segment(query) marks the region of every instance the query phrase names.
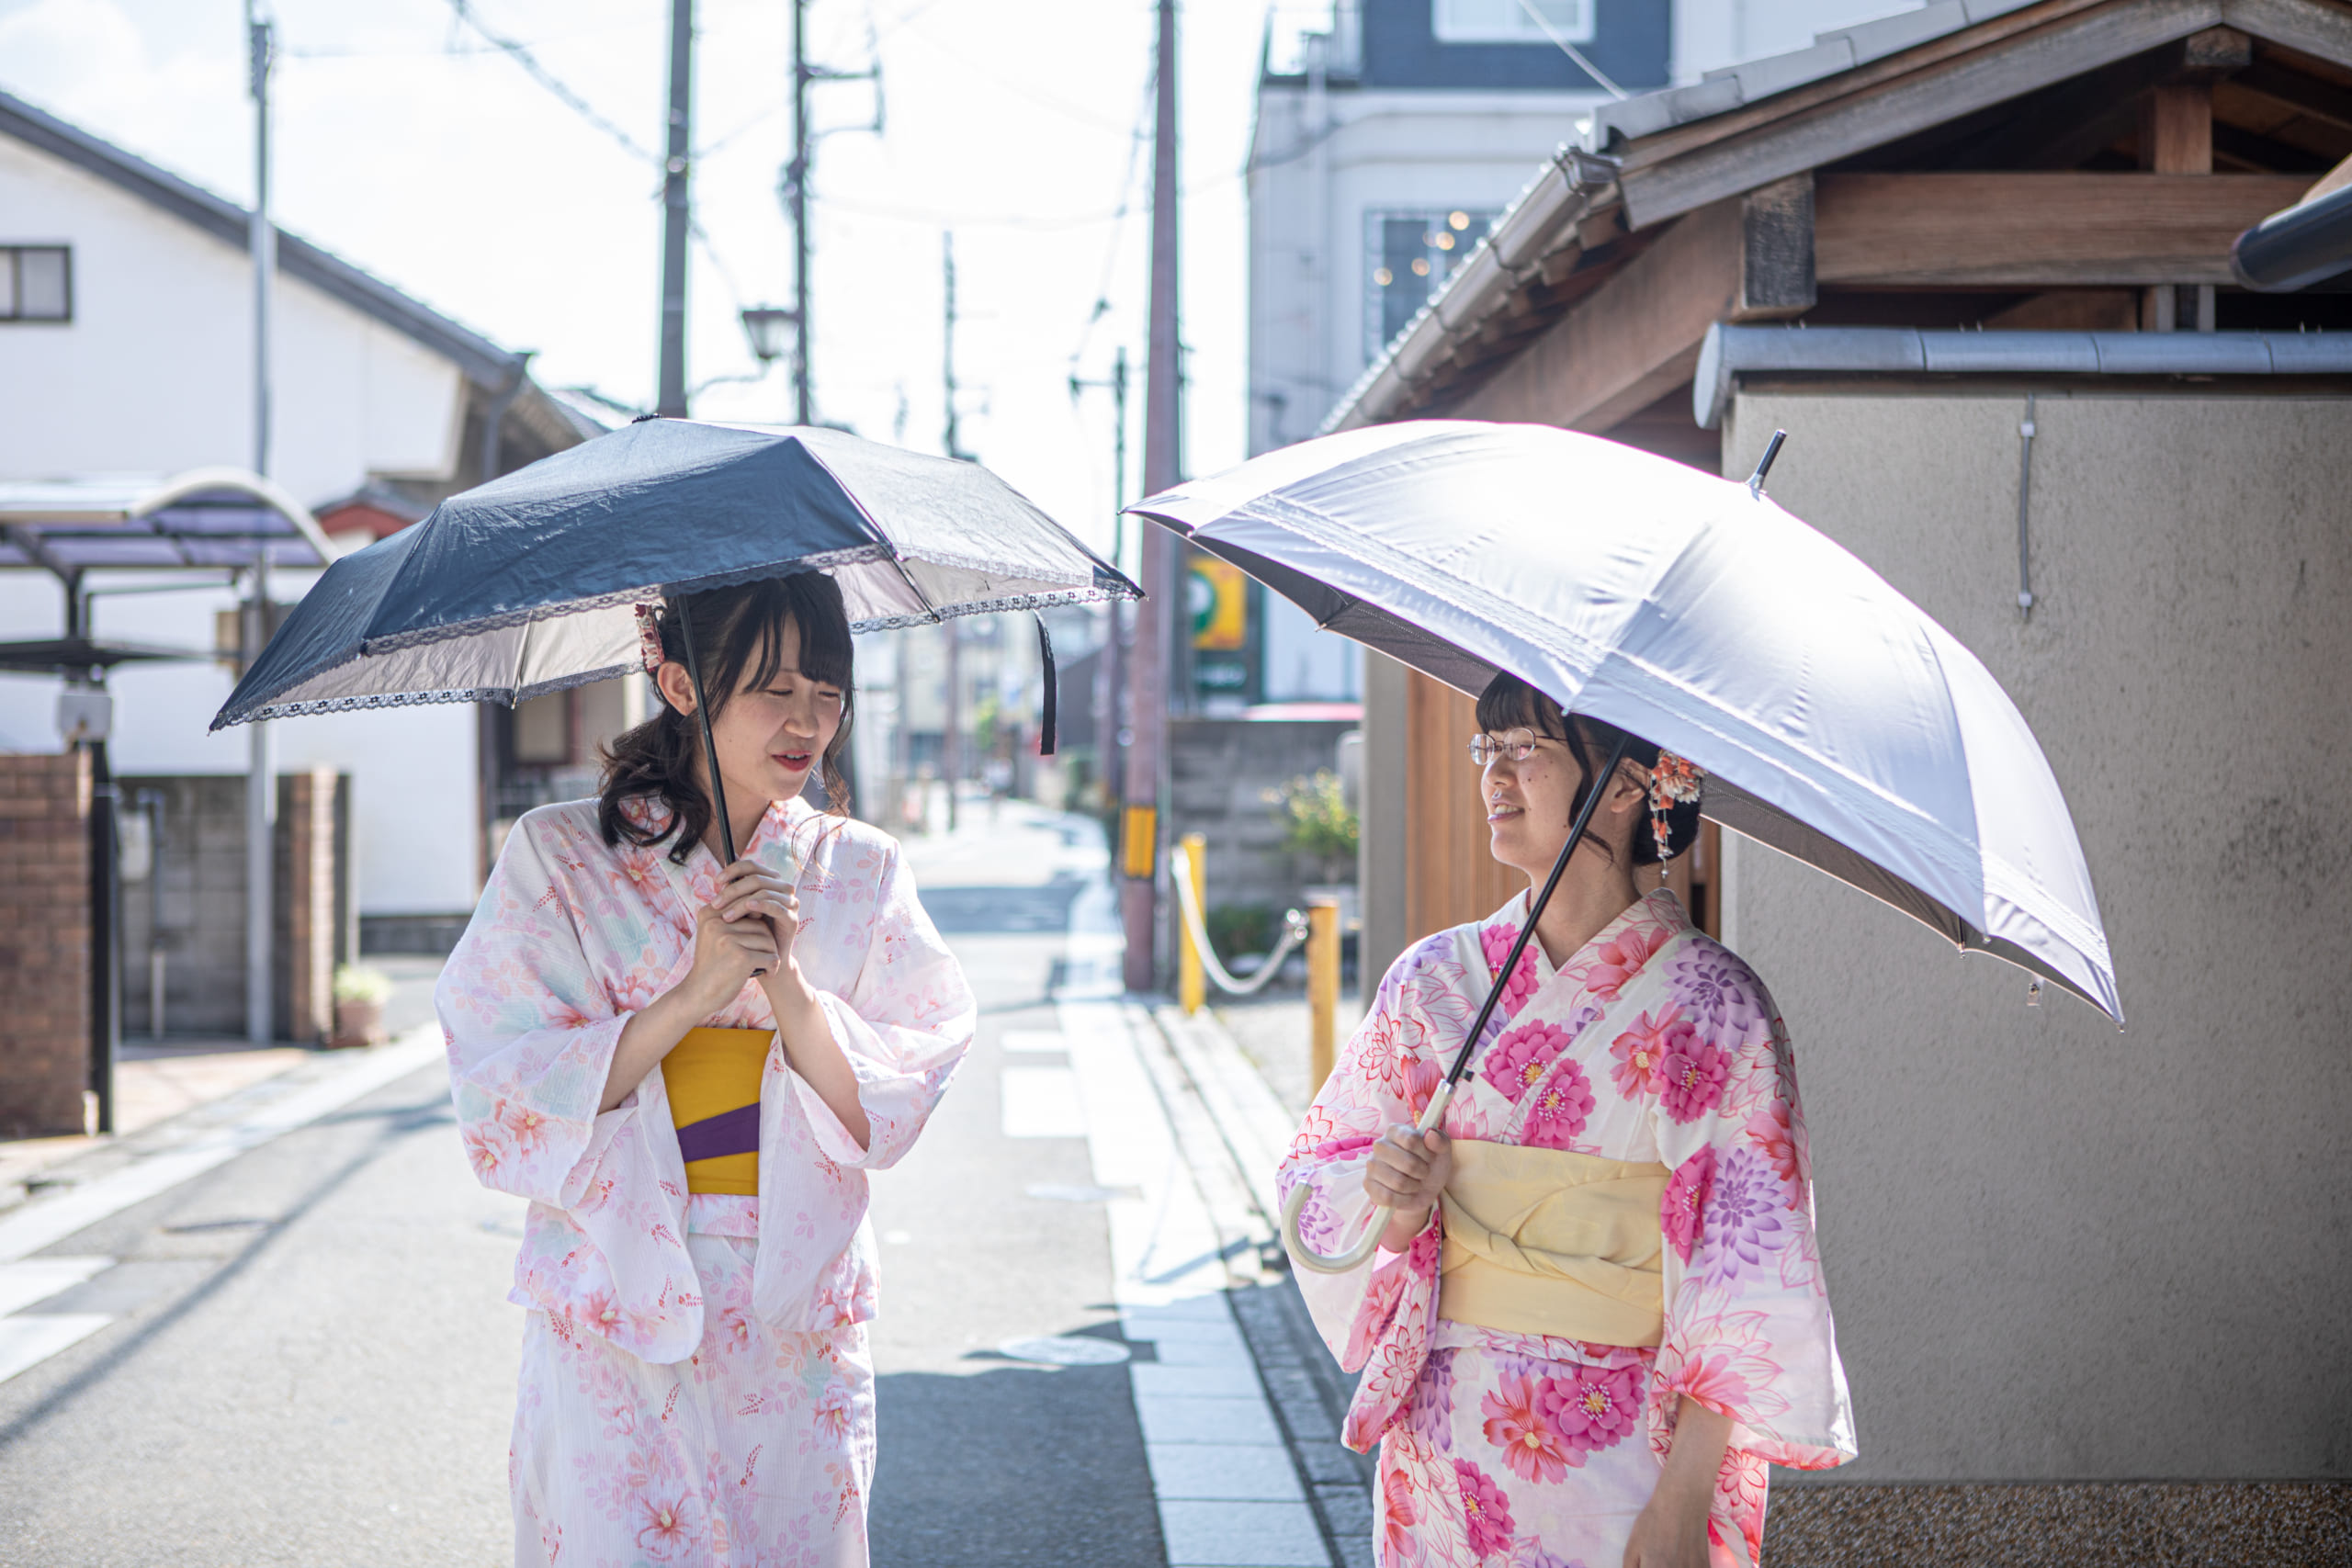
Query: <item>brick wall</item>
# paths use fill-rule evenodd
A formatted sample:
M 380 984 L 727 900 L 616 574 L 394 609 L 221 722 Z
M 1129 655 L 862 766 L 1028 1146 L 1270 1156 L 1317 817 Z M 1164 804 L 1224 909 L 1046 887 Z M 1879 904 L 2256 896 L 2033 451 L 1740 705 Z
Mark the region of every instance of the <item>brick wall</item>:
M 323 768 L 280 776 L 276 852 L 274 1030 L 277 1038 L 311 1043 L 333 1032 L 331 982 L 335 958 L 337 930 L 335 835 L 336 772 Z
M 90 1029 L 88 823 L 92 802 L 92 773 L 86 751 L 60 754 L 0 756 L 0 1137 L 82 1132 Z

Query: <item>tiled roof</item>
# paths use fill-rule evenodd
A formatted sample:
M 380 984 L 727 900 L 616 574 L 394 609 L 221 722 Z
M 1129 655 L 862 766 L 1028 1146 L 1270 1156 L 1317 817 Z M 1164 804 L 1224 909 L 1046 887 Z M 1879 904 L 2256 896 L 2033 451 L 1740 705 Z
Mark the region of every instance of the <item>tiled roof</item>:
M 1750 61 L 1708 73 L 1701 82 L 1634 96 L 1598 108 L 1590 119 L 1587 145 L 1593 151 L 1606 151 L 1613 141 L 1636 139 L 1729 111 L 1952 33 L 2031 4 L 2034 0 L 1936 0 L 1932 4 L 1844 29 L 1823 33 L 1806 49 Z

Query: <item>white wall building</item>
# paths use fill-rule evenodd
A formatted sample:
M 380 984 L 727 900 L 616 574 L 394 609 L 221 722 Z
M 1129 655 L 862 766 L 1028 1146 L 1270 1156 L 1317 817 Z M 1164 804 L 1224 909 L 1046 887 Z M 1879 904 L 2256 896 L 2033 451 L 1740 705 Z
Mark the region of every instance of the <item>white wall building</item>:
M 167 472 L 253 462 L 253 286 L 243 209 L 0 93 L 0 477 L 39 479 L 102 472 Z M 404 497 L 418 516 L 441 496 L 578 442 L 596 427 L 529 382 L 526 356 L 504 350 L 296 237 L 281 234 L 274 313 L 272 476 L 335 534 L 335 502 L 365 491 Z M 365 914 L 445 914 L 469 909 L 477 895 L 486 818 L 477 709 L 451 705 L 294 719 L 275 726 L 278 768 L 333 767 L 353 774 L 359 905 Z M 206 733 L 232 681 L 221 664 L 196 662 L 123 667 L 114 673 L 113 767 L 119 774 L 242 773 L 247 765 L 246 732 Z M 216 617 L 235 597 L 218 578 L 178 592 L 129 595 L 109 591 L 158 581 L 154 573 L 91 573 L 94 636 L 210 650 Z M 0 674 L 0 750 L 56 750 L 56 679 Z M 0 571 L 0 639 L 56 636 L 65 621 L 62 585 L 45 571 Z M 299 598 L 317 573 L 277 573 L 272 596 Z
M 1804 45 L 1815 33 L 1915 7 L 1899 0 L 1355 0 L 1277 6 L 1261 78 L 1248 174 L 1250 209 L 1250 448 L 1253 455 L 1312 435 L 1329 412 L 1574 131 L 1575 121 L 1613 95 L 1568 52 L 1571 48 L 1613 85 L 1631 94 L 1692 80 L 1741 61 Z M 1294 607 L 1262 594 L 1262 698 L 1268 702 L 1359 697 L 1361 675 L 1355 645 L 1317 630 Z

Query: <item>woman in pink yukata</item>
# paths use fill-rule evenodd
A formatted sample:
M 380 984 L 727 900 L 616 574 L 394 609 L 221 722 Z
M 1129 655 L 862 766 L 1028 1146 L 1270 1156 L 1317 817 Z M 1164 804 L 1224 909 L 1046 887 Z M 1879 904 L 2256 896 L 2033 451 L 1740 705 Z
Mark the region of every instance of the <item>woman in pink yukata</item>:
M 1685 850 L 1698 831 L 1701 777 L 1689 764 L 1634 737 L 1505 991 L 1471 1073 L 1426 1137 L 1413 1134 L 1527 917 L 1526 893 L 1487 919 L 1439 933 L 1399 958 L 1297 1135 L 1279 1178 L 1284 1198 L 1307 1184 L 1301 1238 L 1327 1256 L 1361 1235 L 1378 1204 L 1394 1209 L 1374 1255 L 1351 1272 L 1296 1275 L 1317 1323 L 1345 1367 L 1363 1371 L 1343 1435 L 1359 1450 L 1379 1444 L 1376 1555 L 1389 1568 L 1726 1568 L 1759 1559 L 1768 1464 L 1827 1469 L 1857 1453 L 1815 1236 L 1806 1144 L 1788 1040 L 1766 988 L 1738 959 L 1696 929 L 1663 885 L 1644 892 L 1636 875 Z M 1622 731 L 1564 712 L 1517 677 L 1501 675 L 1481 695 L 1473 746 L 1496 859 L 1542 883 Z
M 694 595 L 639 612 L 645 656 L 664 708 L 609 749 L 601 797 L 540 807 L 518 820 L 436 993 L 466 1152 L 484 1184 L 531 1200 L 511 1300 L 529 1308 L 510 1462 L 517 1563 L 854 1567 L 866 1563 L 865 1510 L 875 1460 L 874 1373 L 865 1338 L 877 1281 L 865 1176 L 906 1154 L 972 1040 L 976 1010 L 962 973 L 922 911 L 895 841 L 845 816 L 834 761 L 849 733 L 853 648 L 839 588 L 824 575 L 802 574 Z M 687 671 L 689 628 L 712 694 L 710 730 L 739 857 L 724 864 Z M 821 767 L 831 806 L 821 813 L 800 797 Z

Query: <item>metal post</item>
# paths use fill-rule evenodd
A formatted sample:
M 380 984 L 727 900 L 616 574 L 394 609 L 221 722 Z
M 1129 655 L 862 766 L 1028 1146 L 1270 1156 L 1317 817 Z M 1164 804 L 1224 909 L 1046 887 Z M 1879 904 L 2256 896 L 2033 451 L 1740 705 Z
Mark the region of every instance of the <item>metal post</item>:
M 259 720 L 249 725 L 246 827 L 246 1036 L 260 1044 L 273 1039 L 274 855 L 277 796 L 271 726 Z M 247 0 L 250 91 L 255 106 L 256 187 L 249 231 L 254 285 L 254 469 L 266 477 L 270 471 L 272 412 L 271 383 L 271 311 L 276 260 L 275 227 L 269 213 L 269 77 L 275 43 L 272 25 L 254 17 L 252 0 Z M 243 619 L 243 666 L 250 669 L 270 636 L 269 545 L 256 541 L 250 599 Z
M 1189 922 L 1178 921 L 1180 965 L 1179 970 L 1179 999 L 1183 1012 L 1188 1017 L 1198 1013 L 1205 1001 L 1205 975 L 1202 955 L 1194 942 Z M 1178 859 L 1170 870 L 1191 882 L 1195 909 L 1202 911 L 1204 926 L 1206 908 L 1204 877 L 1205 838 L 1201 833 L 1185 834 L 1180 841 Z
M 1164 685 L 1170 626 L 1168 600 L 1174 584 L 1170 540 L 1152 530 L 1141 536 L 1140 584 L 1147 597 L 1136 606 L 1134 649 L 1129 663 L 1132 738 L 1125 761 L 1122 913 L 1125 940 L 1124 978 L 1129 991 L 1148 991 L 1154 987 L 1159 929 L 1157 875 L 1158 811 L 1166 763 Z M 1174 0 L 1158 0 L 1152 238 L 1146 377 L 1145 491 L 1154 493 L 1176 484 L 1182 476 L 1177 153 L 1177 40 Z
M 952 618 L 944 622 L 944 712 L 941 767 L 947 792 L 947 830 L 955 833 L 958 824 L 958 786 L 966 768 L 962 740 L 963 693 L 959 622 Z
M 686 305 L 690 210 L 688 182 L 691 120 L 691 77 L 693 41 L 693 0 L 673 0 L 668 120 L 663 190 L 664 209 L 658 412 L 663 417 L 684 418 L 688 412 L 686 373 Z
M 792 0 L 793 153 L 786 173 L 794 245 L 796 348 L 794 376 L 796 423 L 804 426 L 812 423 L 809 356 L 809 243 L 808 229 L 807 188 L 809 167 L 809 144 L 808 133 L 808 88 L 812 76 L 806 60 L 805 25 L 807 0 Z
M 1336 1053 L 1336 1016 L 1340 980 L 1340 936 L 1338 902 L 1329 897 L 1312 897 L 1308 902 L 1307 982 L 1310 1029 L 1309 1048 L 1309 1094 L 1317 1093 L 1333 1069 Z

